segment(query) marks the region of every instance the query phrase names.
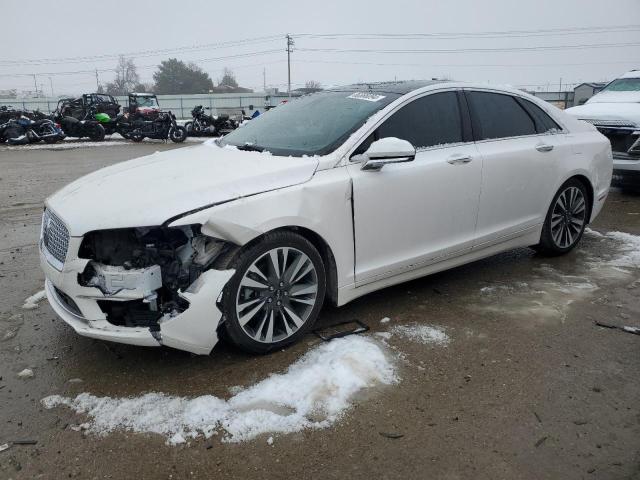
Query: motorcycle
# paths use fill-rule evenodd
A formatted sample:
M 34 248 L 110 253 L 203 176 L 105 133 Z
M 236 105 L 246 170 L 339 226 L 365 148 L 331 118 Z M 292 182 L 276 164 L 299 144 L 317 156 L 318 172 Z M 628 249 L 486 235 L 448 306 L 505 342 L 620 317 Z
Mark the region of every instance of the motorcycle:
M 66 137 L 60 126 L 49 119 L 33 120 L 23 115 L 16 119 L 11 119 L 0 127 L 0 143 L 6 141 L 11 145 L 23 145 L 43 141 L 48 144 L 53 144 Z
M 191 112 L 194 121 L 185 122 L 185 128 L 189 136 L 197 136 L 214 135 L 223 136 L 237 128 L 238 126 L 237 122 L 225 114 L 216 116 L 208 115 L 205 113 L 205 109 L 209 111 L 209 107 L 204 107 L 198 104 Z
M 58 103 L 57 107 L 53 114 L 53 119 L 60 124 L 66 136 L 75 137 L 87 137 L 94 141 L 103 141 L 105 136 L 105 130 L 99 121 L 94 119 L 93 109 L 87 109 L 86 113 L 83 118 L 79 119 L 72 115 L 73 111 L 73 99 L 61 99 Z
M 181 143 L 187 138 L 187 132 L 185 127 L 177 125 L 176 118 L 170 111 L 166 112 L 159 111 L 154 119 L 137 118 L 133 119 L 124 119 L 117 124 L 121 130 L 117 133 L 121 133 L 123 137 L 130 139 L 135 142 L 140 142 L 145 138 L 166 140 L 168 138 L 175 143 Z

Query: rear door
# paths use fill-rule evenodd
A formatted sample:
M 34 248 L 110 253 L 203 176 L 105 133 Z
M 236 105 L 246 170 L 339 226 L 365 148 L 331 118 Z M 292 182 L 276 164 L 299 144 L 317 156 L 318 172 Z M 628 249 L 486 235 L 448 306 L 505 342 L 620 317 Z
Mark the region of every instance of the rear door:
M 477 226 L 478 245 L 485 246 L 515 237 L 543 222 L 555 187 L 558 173 L 558 161 L 562 145 L 557 136 L 543 132 L 544 128 L 542 117 L 538 118 L 533 107 L 538 107 L 519 97 L 494 91 L 466 90 L 465 94 L 470 108 L 476 145 L 483 159 L 482 183 Z

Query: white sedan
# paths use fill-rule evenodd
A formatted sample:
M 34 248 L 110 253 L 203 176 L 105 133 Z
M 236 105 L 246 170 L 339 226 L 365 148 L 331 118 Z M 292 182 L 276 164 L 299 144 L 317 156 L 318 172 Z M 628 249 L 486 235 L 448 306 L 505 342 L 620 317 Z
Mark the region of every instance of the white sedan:
M 612 174 L 612 155 L 609 141 L 592 127 L 521 91 L 452 82 L 401 82 L 347 86 L 305 96 L 264 114 L 218 141 L 147 156 L 99 170 L 68 185 L 46 200 L 40 245 L 47 295 L 53 309 L 82 336 L 144 346 L 166 345 L 200 354 L 209 354 L 223 328 L 232 342 L 247 351 L 265 353 L 296 341 L 311 329 L 325 301 L 341 306 L 369 292 L 519 247 L 531 246 L 548 255 L 566 254 L 578 244 L 586 225 L 598 215 L 607 196 Z

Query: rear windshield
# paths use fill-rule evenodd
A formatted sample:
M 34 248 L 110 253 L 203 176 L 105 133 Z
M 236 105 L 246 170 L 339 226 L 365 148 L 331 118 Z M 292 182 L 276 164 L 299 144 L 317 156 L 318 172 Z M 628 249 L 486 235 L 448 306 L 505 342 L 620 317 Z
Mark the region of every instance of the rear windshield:
M 330 153 L 339 146 L 372 115 L 399 97 L 401 95 L 383 92 L 363 91 L 339 91 L 333 90 L 304 96 L 281 105 L 259 116 L 227 135 L 220 141 L 220 145 L 233 145 L 241 148 L 249 146 L 253 149 L 268 151 L 276 155 L 290 156 L 323 155 Z

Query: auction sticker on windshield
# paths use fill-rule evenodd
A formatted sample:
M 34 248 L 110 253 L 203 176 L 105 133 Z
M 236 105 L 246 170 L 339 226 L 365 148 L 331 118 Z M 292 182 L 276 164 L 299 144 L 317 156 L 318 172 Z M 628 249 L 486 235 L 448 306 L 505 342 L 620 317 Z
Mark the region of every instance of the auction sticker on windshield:
M 348 96 L 347 98 L 351 98 L 356 99 L 368 101 L 375 102 L 385 98 L 385 96 L 366 92 L 357 92 Z

